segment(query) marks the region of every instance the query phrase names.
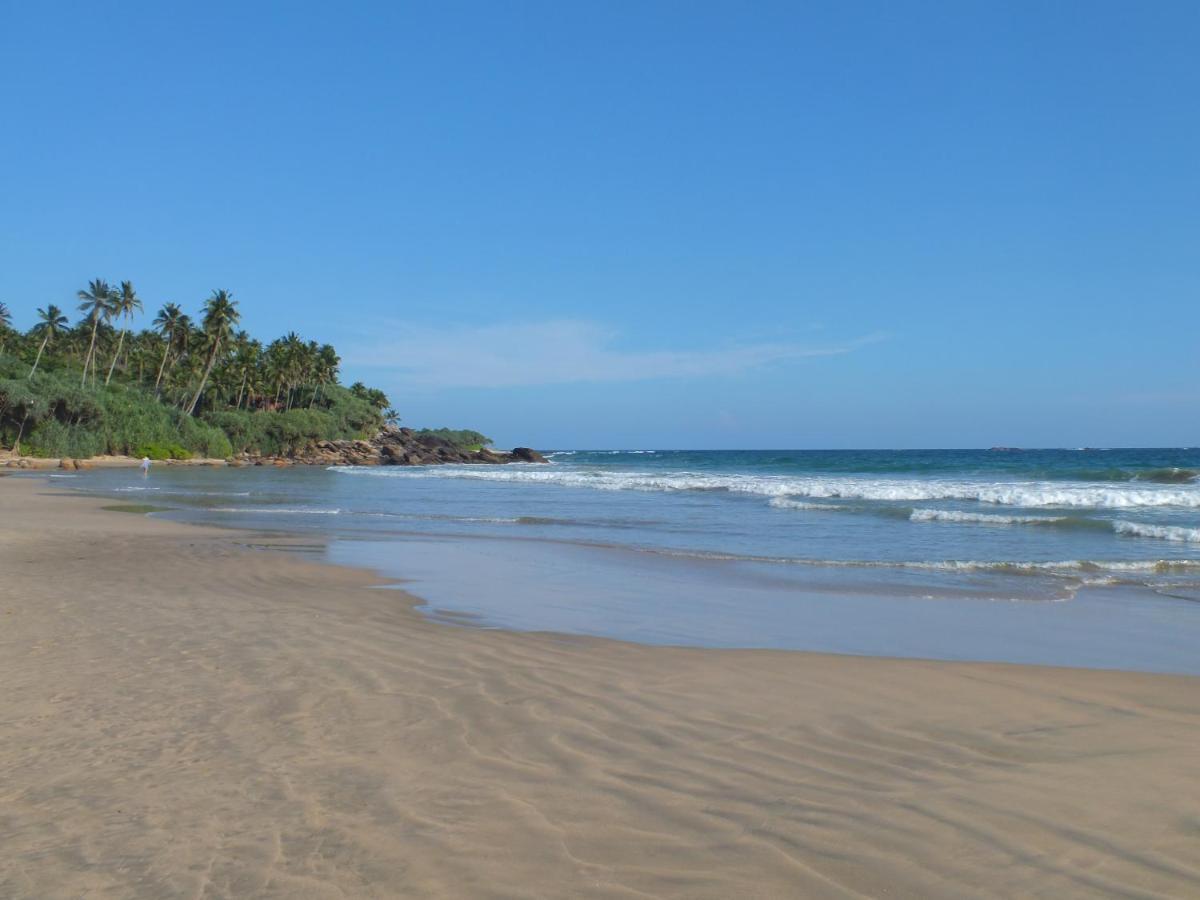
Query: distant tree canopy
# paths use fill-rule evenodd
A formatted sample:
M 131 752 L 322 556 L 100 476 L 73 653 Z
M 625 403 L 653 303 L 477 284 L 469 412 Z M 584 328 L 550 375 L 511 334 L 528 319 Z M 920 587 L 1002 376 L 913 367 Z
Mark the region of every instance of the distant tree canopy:
M 195 320 L 174 303 L 161 304 L 148 327 L 134 332 L 132 323 L 144 304 L 129 280 L 115 285 L 97 278 L 76 294 L 81 318 L 73 327 L 62 309 L 52 303 L 37 311 L 38 322 L 23 334 L 12 327 L 11 308 L 0 303 L 0 444 L 44 455 L 87 456 L 105 452 L 130 453 L 149 447 L 157 453 L 194 453 L 224 457 L 243 450 L 267 454 L 291 452 L 314 440 L 369 436 L 395 415 L 384 392 L 357 383 L 347 390 L 337 383 L 341 359 L 332 345 L 310 341 L 291 331 L 266 345 L 237 328 L 240 318 L 238 302 L 228 290 L 213 290 Z

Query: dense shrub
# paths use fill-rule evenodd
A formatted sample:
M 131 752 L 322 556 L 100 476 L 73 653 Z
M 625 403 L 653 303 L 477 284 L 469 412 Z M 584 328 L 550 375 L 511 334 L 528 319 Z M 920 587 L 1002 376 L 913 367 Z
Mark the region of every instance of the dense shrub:
M 132 455 L 138 457 L 147 457 L 153 460 L 162 461 L 171 459 L 182 460 L 191 458 L 191 453 L 177 444 L 166 445 L 154 444 L 145 444 L 138 447 Z
M 98 433 L 80 428 L 73 428 L 56 419 L 48 419 L 38 424 L 23 442 L 23 449 L 29 454 L 50 457 L 63 457 L 86 458 L 104 453 L 106 449 L 102 436 Z
M 219 428 L 188 416 L 177 409 L 155 400 L 151 392 L 115 383 L 107 387 L 81 388 L 73 376 L 39 371 L 32 377 L 0 378 L 0 444 L 9 449 L 15 445 L 19 435 L 22 452 L 51 457 L 88 457 L 104 453 L 135 454 L 146 447 L 177 448 L 179 453 L 225 459 L 233 454 L 229 439 Z M 6 375 L 18 366 L 27 373 L 28 368 L 18 363 L 15 367 L 10 359 L 0 358 L 0 374 Z
M 95 278 L 77 293 L 78 306 L 38 308 L 35 326 L 23 333 L 10 327 L 7 308 L 0 322 L 0 447 L 20 443 L 22 452 L 49 455 L 141 454 L 161 458 L 190 454 L 224 458 L 241 451 L 290 455 L 319 440 L 369 437 L 397 416 L 383 392 L 356 382 L 348 388 L 337 383 L 341 361 L 335 348 L 291 332 L 265 345 L 237 327 L 241 313 L 228 290 L 213 291 L 199 315 L 190 318 L 177 303 L 164 303 L 146 329 L 129 328 L 142 303 L 129 280 L 114 284 Z M 77 307 L 86 316 L 71 325 L 69 314 Z
M 417 437 L 428 435 L 442 439 L 461 449 L 477 451 L 493 443 L 492 439 L 476 431 L 463 429 L 436 428 L 438 429 L 423 429 L 416 432 Z
M 336 384 L 324 385 L 319 393 L 302 395 L 307 406 L 283 411 L 222 409 L 194 418 L 170 403 L 156 398 L 150 389 L 126 383 L 81 387 L 78 372 L 41 368 L 29 379 L 29 364 L 13 356 L 0 354 L 0 447 L 11 448 L 20 436 L 21 451 L 32 455 L 84 458 L 105 453 L 180 459 L 192 456 L 227 458 L 244 451 L 270 456 L 295 454 L 316 441 L 372 437 L 383 424 L 383 416 L 371 392 L 353 391 Z M 452 432 L 473 437 L 473 441 L 488 440 L 475 432 Z
M 202 420 L 215 427 L 228 437 L 234 453 L 247 452 L 264 455 L 290 455 L 319 440 L 351 439 L 368 437 L 377 432 L 382 423 L 379 412 L 366 401 L 337 386 L 328 386 L 317 406 L 310 409 L 296 408 L 284 412 L 228 410 L 207 413 Z

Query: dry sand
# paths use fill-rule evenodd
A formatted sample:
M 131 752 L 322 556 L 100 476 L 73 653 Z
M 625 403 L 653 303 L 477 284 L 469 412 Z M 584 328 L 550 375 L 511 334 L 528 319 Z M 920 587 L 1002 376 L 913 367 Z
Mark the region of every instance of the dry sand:
M 424 621 L 401 592 L 377 589 L 370 574 L 321 565 L 286 550 L 289 541 L 214 531 L 102 510 L 103 501 L 57 493 L 40 480 L 0 477 L 0 896 L 7 898 L 325 897 L 1177 897 L 1200 896 L 1200 679 L 1094 671 L 841 657 L 781 652 L 672 649 L 465 628 Z

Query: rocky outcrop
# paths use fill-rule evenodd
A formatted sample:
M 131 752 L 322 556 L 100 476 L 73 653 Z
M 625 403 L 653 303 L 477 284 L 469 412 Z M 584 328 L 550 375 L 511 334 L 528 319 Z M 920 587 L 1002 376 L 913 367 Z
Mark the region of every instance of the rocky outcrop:
M 546 463 L 547 459 L 535 450 L 522 447 L 509 452 L 496 451 L 486 448 L 471 450 L 458 447 L 435 435 L 418 435 L 410 428 L 387 428 L 370 440 L 350 440 L 320 441 L 286 458 L 244 455 L 234 460 L 235 465 L 288 465 L 292 464 L 373 466 L 378 465 L 409 465 L 464 464 L 494 465 L 517 462 Z
M 469 464 L 492 465 L 511 463 L 548 463 L 543 455 L 529 448 L 519 447 L 507 452 L 488 449 L 470 450 L 458 447 L 435 435 L 418 435 L 409 428 L 386 428 L 371 440 L 351 440 L 319 441 L 294 454 L 283 457 L 242 454 L 230 460 L 200 458 L 154 462 L 155 466 L 232 466 L 270 465 L 280 467 L 295 465 L 410 465 Z M 134 467 L 140 465 L 140 458 L 124 456 L 99 456 L 88 459 L 47 459 L 0 454 L 0 468 L 76 470 L 80 469 Z

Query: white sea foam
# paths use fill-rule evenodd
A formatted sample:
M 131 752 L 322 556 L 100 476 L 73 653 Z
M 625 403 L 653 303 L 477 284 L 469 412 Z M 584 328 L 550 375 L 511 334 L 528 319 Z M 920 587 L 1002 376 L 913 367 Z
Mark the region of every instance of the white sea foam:
M 780 509 L 817 510 L 844 510 L 848 508 L 834 504 L 800 501 L 785 497 L 773 497 L 769 502 L 769 506 Z
M 961 511 L 919 508 L 913 510 L 909 517 L 912 522 L 945 522 L 978 524 L 999 526 L 1018 525 L 1035 525 L 1052 524 L 1064 521 L 1065 517 L 1016 516 L 965 512 Z
M 523 521 L 522 517 L 478 516 L 463 516 L 428 514 L 417 514 L 382 512 L 348 511 L 353 515 L 370 518 L 378 518 L 429 521 L 448 522 L 460 522 L 506 524 L 521 524 Z
M 343 510 L 336 508 L 286 507 L 214 507 L 208 509 L 209 512 L 228 513 L 239 513 L 285 515 L 339 515 Z
M 870 567 L 886 567 L 894 565 L 899 568 L 922 569 L 941 571 L 986 571 L 1017 574 L 1058 574 L 1101 571 L 1135 573 L 1151 573 L 1200 569 L 1200 561 L 1182 560 L 1145 560 L 1123 561 L 1093 560 L 1026 561 L 946 560 L 942 561 L 923 561 L 892 563 L 863 563 Z
M 699 559 L 784 564 L 825 568 L 874 569 L 900 569 L 955 572 L 986 572 L 1017 575 L 1054 575 L 1075 578 L 1094 578 L 1096 573 L 1160 574 L 1170 572 L 1200 572 L 1200 560 L 1069 560 L 1047 561 L 1009 560 L 936 560 L 906 561 L 872 560 L 847 560 L 789 557 L 771 557 L 715 552 L 655 548 L 642 551 L 658 555 Z
M 466 466 L 400 467 L 331 467 L 333 471 L 377 477 L 467 479 L 514 483 L 545 484 L 613 491 L 724 491 L 774 497 L 912 502 L 954 500 L 1018 507 L 1112 508 L 1163 507 L 1200 508 L 1200 485 L 1149 487 L 1125 483 L 1097 484 L 1078 482 L 995 482 L 941 479 L 868 478 L 695 473 L 683 471 L 667 472 L 608 471 L 599 469 L 546 467 L 530 465 L 499 468 Z
M 173 496 L 198 496 L 221 497 L 248 497 L 252 493 L 249 491 L 243 491 L 239 492 L 231 491 L 208 491 L 180 490 L 162 489 L 162 493 Z M 156 487 L 155 490 L 161 490 Z
M 1200 543 L 1200 528 L 1190 528 L 1179 526 L 1156 525 L 1119 520 L 1113 522 L 1113 528 L 1116 533 L 1122 535 L 1139 537 L 1154 538 L 1171 541 Z

